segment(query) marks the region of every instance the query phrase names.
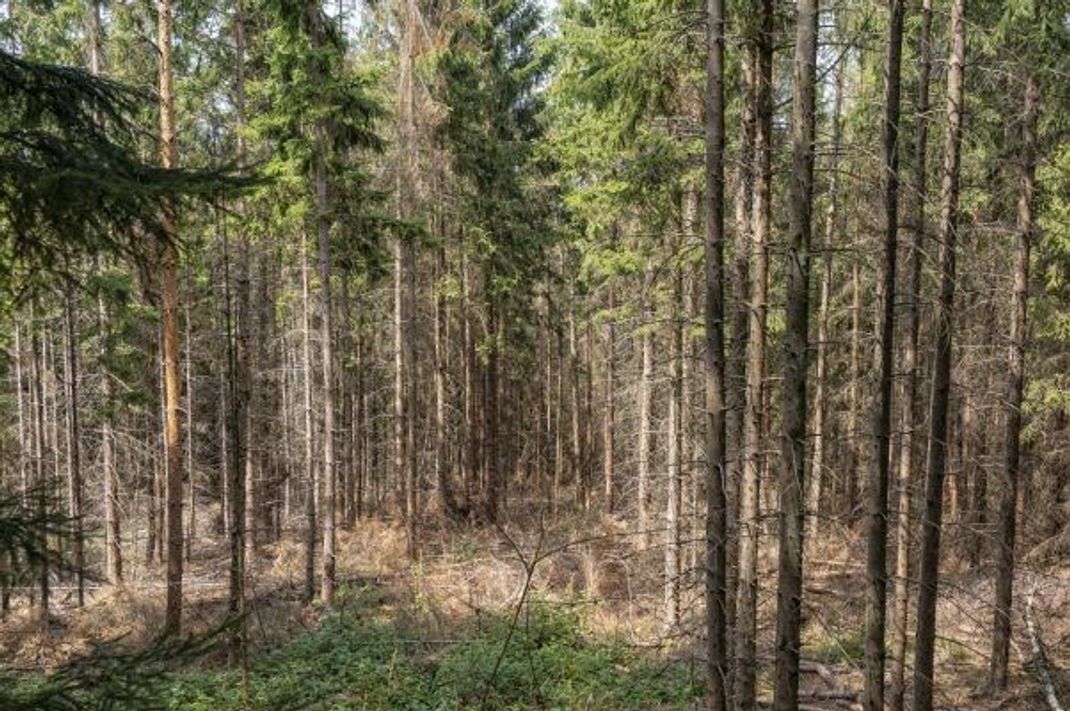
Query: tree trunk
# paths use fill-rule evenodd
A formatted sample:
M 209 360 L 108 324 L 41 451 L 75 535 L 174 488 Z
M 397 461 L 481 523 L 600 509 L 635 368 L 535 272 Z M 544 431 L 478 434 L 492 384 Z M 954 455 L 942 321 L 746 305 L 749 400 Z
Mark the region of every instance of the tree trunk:
M 787 252 L 783 357 L 782 435 L 779 486 L 780 503 L 776 643 L 776 671 L 774 705 L 775 711 L 788 711 L 798 707 L 802 588 L 803 494 L 805 485 L 809 295 L 809 272 L 815 129 L 814 109 L 818 18 L 818 0 L 800 0 L 797 6 L 796 46 L 793 67 L 792 162 L 789 210 L 789 242 Z
M 728 707 L 727 695 L 728 658 L 726 600 L 726 550 L 727 524 L 726 475 L 727 471 L 725 406 L 724 293 L 724 187 L 725 99 L 724 95 L 726 14 L 724 0 L 708 0 L 707 9 L 708 54 L 707 59 L 705 154 L 706 193 L 705 272 L 705 414 L 706 494 L 707 498 L 705 576 L 707 674 L 709 687 L 709 708 L 713 711 L 726 711 Z
M 1034 217 L 1037 129 L 1040 95 L 1032 69 L 1026 68 L 1020 161 L 1017 168 L 1018 190 L 1014 284 L 1012 299 L 1012 317 L 1009 336 L 1010 344 L 1006 387 L 1007 391 L 1004 472 L 999 509 L 1000 528 L 996 572 L 996 593 L 990 673 L 990 682 L 997 688 L 1006 687 L 1011 628 L 1012 597 L 1015 566 L 1014 548 L 1015 544 L 1017 500 L 1025 361 L 1029 288 L 1029 264 L 1031 241 L 1034 235 Z
M 760 491 L 763 438 L 763 398 L 765 365 L 768 274 L 768 248 L 771 236 L 773 87 L 774 11 L 772 0 L 753 0 L 760 25 L 755 41 L 756 67 L 754 156 L 750 259 L 749 312 L 746 354 L 743 468 L 739 494 L 738 555 L 738 572 L 735 637 L 736 641 L 735 677 L 736 707 L 740 711 L 751 711 L 755 705 L 756 685 L 756 648 L 758 580 L 757 567 L 760 526 Z
M 183 558 L 183 496 L 182 435 L 180 418 L 181 388 L 179 375 L 177 245 L 174 205 L 168 202 L 164 207 L 164 241 L 160 261 L 163 345 L 166 479 L 165 493 L 166 571 L 166 605 L 164 634 L 178 634 L 181 629 Z M 168 169 L 177 167 L 177 148 L 175 124 L 172 60 L 172 0 L 157 0 L 158 21 L 157 44 L 159 55 L 159 93 L 163 168 Z
M 309 255 L 310 247 L 307 235 L 303 231 L 301 250 L 302 332 L 304 441 L 304 463 L 307 485 L 305 505 L 306 529 L 305 552 L 305 600 L 311 602 L 315 593 L 315 560 L 317 537 L 318 482 L 313 454 L 314 446 L 312 382 L 311 323 L 311 299 L 309 279 Z
M 826 450 L 829 324 L 833 268 L 833 257 L 837 235 L 839 215 L 839 176 L 842 128 L 842 111 L 844 88 L 844 70 L 842 60 L 835 68 L 835 91 L 832 120 L 832 141 L 829 171 L 828 205 L 825 217 L 825 235 L 823 268 L 821 274 L 817 333 L 815 383 L 813 413 L 813 443 L 810 476 L 808 482 L 806 508 L 808 515 L 808 526 L 806 531 L 807 555 L 811 553 L 820 529 L 820 507 L 824 475 Z
M 919 72 L 915 111 L 916 119 L 913 216 L 911 220 L 907 270 L 908 280 L 905 310 L 906 331 L 903 344 L 903 387 L 900 411 L 900 431 L 898 479 L 898 502 L 896 522 L 896 548 L 891 680 L 889 703 L 890 711 L 902 711 L 904 705 L 907 633 L 909 609 L 909 581 L 914 437 L 917 392 L 918 308 L 920 285 L 921 257 L 924 250 L 925 224 L 925 205 L 927 190 L 927 160 L 929 89 L 932 57 L 931 41 L 932 9 L 931 0 L 923 0 L 918 52 Z
M 952 0 L 950 25 L 951 48 L 949 57 L 947 103 L 947 131 L 944 150 L 940 226 L 940 292 L 933 317 L 935 344 L 933 366 L 928 459 L 924 517 L 922 522 L 914 679 L 914 711 L 931 711 L 933 707 L 933 675 L 937 594 L 943 502 L 943 482 L 946 469 L 946 450 L 948 403 L 951 383 L 952 329 L 955 282 L 955 244 L 959 220 L 958 208 L 964 92 L 964 66 L 966 37 L 965 0 Z
M 649 521 L 650 447 L 653 359 L 653 339 L 650 320 L 649 294 L 645 294 L 643 310 L 645 318 L 641 326 L 641 372 L 637 395 L 638 399 L 639 420 L 638 424 L 637 491 L 638 525 L 641 539 L 647 545 L 650 539 Z M 652 288 L 652 275 L 648 272 L 644 280 L 647 289 Z
M 81 434 L 79 413 L 78 364 L 78 351 L 74 295 L 69 287 L 65 294 L 65 354 L 66 418 L 68 445 L 68 482 L 69 514 L 72 520 L 72 561 L 77 581 L 77 603 L 79 607 L 84 606 L 85 586 L 85 565 L 83 523 L 83 484 L 81 465 Z
M 879 289 L 879 315 L 880 327 L 876 346 L 879 360 L 878 400 L 874 421 L 874 454 L 868 502 L 866 625 L 864 707 L 870 711 L 884 711 L 885 634 L 887 583 L 888 492 L 889 481 L 894 342 L 896 270 L 898 239 L 899 139 L 902 39 L 905 9 L 904 0 L 891 0 L 885 66 L 885 101 L 882 137 L 884 198 L 884 248 Z

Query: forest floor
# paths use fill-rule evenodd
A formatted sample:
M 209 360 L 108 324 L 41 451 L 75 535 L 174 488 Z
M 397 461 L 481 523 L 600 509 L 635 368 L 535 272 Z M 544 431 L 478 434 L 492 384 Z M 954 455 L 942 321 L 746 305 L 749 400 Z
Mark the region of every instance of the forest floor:
M 303 604 L 302 554 L 300 542 L 287 539 L 261 548 L 248 576 L 252 708 L 700 708 L 702 655 L 698 639 L 701 587 L 691 567 L 681 582 L 681 620 L 673 627 L 664 622 L 660 534 L 630 535 L 619 520 L 603 517 L 562 522 L 549 529 L 425 529 L 421 561 L 407 562 L 401 527 L 371 519 L 338 534 L 340 596 L 335 610 Z M 1070 570 L 1052 567 L 1023 571 L 1017 583 L 1015 630 L 1009 689 L 994 694 L 985 689 L 992 595 L 991 575 L 983 567 L 977 572 L 949 554 L 942 580 L 938 625 L 936 697 L 939 709 L 1046 709 L 1023 612 L 1028 598 L 1061 701 L 1070 701 Z M 33 623 L 20 596 L 9 620 L 0 626 L 0 660 L 31 675 L 90 649 L 91 641 L 122 636 L 124 645 L 150 644 L 163 619 L 162 569 L 146 565 L 131 545 L 127 553 L 127 583 L 118 589 L 91 585 L 85 608 L 76 609 L 72 590 L 61 586 L 49 628 Z M 807 573 L 802 688 L 806 709 L 851 709 L 861 686 L 864 542 L 858 533 L 825 531 Z M 199 536 L 186 576 L 184 621 L 190 631 L 211 629 L 226 615 L 227 554 L 222 541 Z M 164 697 L 171 708 L 242 708 L 240 677 L 224 669 L 222 654 L 214 654 L 171 674 Z M 759 695 L 765 701 L 771 696 L 775 549 L 763 549 L 759 614 Z M 694 566 L 698 547 L 689 547 L 684 560 Z

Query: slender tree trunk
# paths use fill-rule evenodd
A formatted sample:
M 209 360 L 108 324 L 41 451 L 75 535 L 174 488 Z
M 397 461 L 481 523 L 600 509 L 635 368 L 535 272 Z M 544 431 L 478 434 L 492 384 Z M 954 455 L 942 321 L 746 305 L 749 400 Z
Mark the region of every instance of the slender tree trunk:
M 332 275 L 329 233 L 327 167 L 329 139 L 326 119 L 319 118 L 313 128 L 312 166 L 317 242 L 317 266 L 319 281 L 321 360 L 321 375 L 323 386 L 323 484 L 321 504 L 321 516 L 323 520 L 321 598 L 326 605 L 333 605 L 335 588 L 336 496 L 337 478 L 334 443 L 335 389 L 332 339 L 333 331 L 331 288 Z M 309 37 L 313 51 L 321 50 L 325 42 L 322 13 L 318 3 L 311 1 L 305 6 L 309 24 Z M 322 81 L 317 64 L 313 62 L 311 75 L 314 82 Z
M 896 549 L 891 678 L 889 701 L 890 711 L 902 711 L 904 706 L 907 632 L 909 609 L 909 583 L 914 435 L 917 392 L 917 358 L 919 325 L 918 308 L 920 285 L 921 257 L 924 250 L 925 224 L 925 206 L 927 191 L 927 160 L 929 89 L 932 58 L 931 38 L 932 0 L 923 0 L 921 23 L 918 44 L 919 72 L 915 112 L 916 118 L 913 215 L 911 220 L 907 270 L 908 278 L 905 318 L 906 330 L 903 345 L 903 388 L 900 412 L 900 447 L 898 474 L 898 508 L 896 520 Z
M 81 465 L 81 434 L 79 413 L 78 362 L 78 347 L 74 295 L 69 287 L 65 294 L 65 354 L 66 418 L 68 445 L 68 482 L 69 514 L 72 520 L 72 561 L 77 582 L 77 605 L 83 607 L 85 600 L 85 564 L 83 522 L 83 483 Z
M 809 516 L 806 534 L 808 556 L 816 542 L 820 526 L 820 507 L 825 467 L 827 416 L 828 359 L 830 304 L 833 272 L 833 257 L 837 235 L 839 215 L 839 192 L 840 188 L 839 171 L 842 133 L 842 109 L 844 89 L 844 70 L 842 59 L 835 69 L 835 91 L 832 120 L 832 139 L 828 193 L 828 204 L 825 216 L 825 239 L 820 288 L 813 415 L 814 419 L 811 467 L 808 483 L 806 508 Z
M 615 351 L 616 339 L 615 310 L 616 306 L 614 285 L 610 282 L 607 286 L 608 311 L 610 315 L 606 325 L 606 335 L 603 426 L 602 425 L 603 455 L 602 461 L 603 477 L 603 493 L 605 512 L 614 513 L 614 475 L 615 401 L 616 375 Z M 613 225 L 613 247 L 616 247 L 618 226 Z
M 902 42 L 905 7 L 903 0 L 891 0 L 885 66 L 885 101 L 882 137 L 884 202 L 884 249 L 879 290 L 879 315 L 880 327 L 876 347 L 879 352 L 879 374 L 878 399 L 874 421 L 874 454 L 869 492 L 867 565 L 866 626 L 864 707 L 870 711 L 884 711 L 885 635 L 887 583 L 888 496 L 890 459 L 895 309 L 896 265 L 898 245 L 899 137 Z
M 774 705 L 775 711 L 788 711 L 798 707 L 798 693 L 802 595 L 803 493 L 805 484 L 809 294 L 809 275 L 815 127 L 814 109 L 818 18 L 818 0 L 800 0 L 797 6 L 796 46 L 793 67 L 792 169 L 789 209 L 790 222 L 786 272 L 786 299 L 783 349 L 782 444 L 779 484 L 780 503 L 776 643 L 776 671 Z
M 304 467 L 306 475 L 307 489 L 305 504 L 306 529 L 305 552 L 305 601 L 311 601 L 315 593 L 315 564 L 317 537 L 318 479 L 316 475 L 314 456 L 314 431 L 312 387 L 311 318 L 311 299 L 309 277 L 309 245 L 307 235 L 303 233 L 301 252 L 302 325 L 303 405 L 304 433 Z
M 186 441 L 185 476 L 188 487 L 188 522 L 184 540 L 185 545 L 184 556 L 187 563 L 191 560 L 194 539 L 196 535 L 196 499 L 193 462 L 193 429 L 194 395 L 192 371 L 193 364 L 192 357 L 192 329 L 190 304 L 194 297 L 187 279 L 187 301 L 185 307 L 185 332 L 184 336 L 185 346 L 185 382 L 186 398 L 185 407 Z
M 34 439 L 34 481 L 36 504 L 39 516 L 43 517 L 47 515 L 51 485 L 47 468 L 45 464 L 45 427 L 46 417 L 45 413 L 44 372 L 42 349 L 36 323 L 34 307 L 32 303 L 30 318 L 31 324 L 31 381 L 34 417 L 33 435 Z M 42 624 L 47 623 L 49 613 L 50 595 L 50 570 L 47 560 L 42 559 L 39 564 L 38 574 L 39 596 L 37 603 L 37 618 Z
M 860 454 L 859 420 L 860 400 L 859 392 L 862 375 L 861 370 L 860 345 L 861 327 L 861 281 L 856 242 L 852 265 L 851 280 L 851 328 L 847 424 L 847 463 L 843 476 L 844 506 L 848 522 L 854 523 L 858 496 L 858 470 L 862 458 Z
M 682 302 L 683 298 L 683 267 L 678 265 L 673 276 L 670 327 L 670 390 L 668 420 L 667 455 L 666 533 L 665 546 L 665 625 L 668 630 L 676 629 L 680 621 L 681 563 L 681 549 L 682 537 L 681 522 L 683 437 L 682 416 L 684 396 L 683 362 L 684 354 Z M 686 189 L 681 212 L 681 234 L 674 246 L 674 252 L 679 253 L 684 243 L 683 237 L 693 231 L 696 205 L 694 190 Z
M 705 266 L 705 374 L 706 534 L 705 577 L 707 674 L 709 687 L 709 708 L 713 711 L 726 711 L 728 707 L 728 662 L 726 592 L 726 546 L 728 511 L 726 493 L 727 453 L 725 409 L 726 396 L 724 326 L 725 311 L 724 288 L 725 198 L 724 194 L 725 94 L 724 90 L 726 13 L 724 0 L 707 0 L 707 62 L 705 152 L 706 197 Z
M 649 543 L 649 527 L 650 447 L 652 390 L 651 382 L 653 375 L 653 337 L 651 331 L 649 304 L 644 304 L 645 321 L 641 326 L 641 357 L 642 361 L 640 380 L 638 387 L 638 408 L 639 412 L 638 433 L 638 442 L 637 503 L 639 532 L 644 543 Z M 645 281 L 647 288 L 651 288 L 652 278 L 648 272 Z M 643 300 L 648 300 L 650 295 L 646 295 Z
M 231 666 L 241 663 L 244 673 L 247 659 L 245 613 L 245 579 L 247 559 L 247 545 L 251 539 L 247 516 L 247 507 L 255 508 L 255 500 L 249 500 L 247 475 L 243 477 L 243 458 L 251 458 L 253 450 L 251 418 L 246 416 L 251 404 L 253 381 L 250 338 L 251 330 L 249 271 L 249 241 L 243 226 L 240 235 L 242 268 L 238 299 L 238 334 L 234 333 L 230 290 L 228 245 L 224 244 L 225 286 L 225 308 L 228 382 L 226 393 L 230 406 L 225 412 L 231 441 L 227 453 L 233 458 L 224 469 L 229 496 L 227 517 L 233 524 L 227 529 L 230 557 L 228 599 L 228 614 L 238 619 L 230 640 L 228 655 Z M 245 70 L 245 27 L 244 0 L 236 0 L 234 11 L 236 127 L 238 162 L 240 168 L 244 168 L 245 156 L 244 128 L 246 119 Z M 244 205 L 239 203 L 239 212 L 244 213 Z M 284 428 L 287 414 L 284 402 Z M 226 237 L 225 224 L 222 233 Z
M 571 420 L 571 436 L 570 465 L 573 483 L 578 505 L 583 509 L 587 486 L 587 472 L 582 459 L 585 446 L 582 413 L 583 409 L 580 392 L 580 359 L 577 335 L 575 305 L 576 296 L 573 292 L 569 298 L 568 326 Z
M 999 689 L 1006 686 L 1010 642 L 1012 601 L 1015 560 L 1014 554 L 1022 414 L 1021 410 L 1025 373 L 1025 352 L 1028 334 L 1027 323 L 1029 288 L 1029 265 L 1031 241 L 1034 236 L 1034 215 L 1037 131 L 1040 98 L 1038 86 L 1031 68 L 1026 68 L 1020 161 L 1017 168 L 1018 188 L 1014 282 L 1009 340 L 1010 344 L 1006 387 L 1007 391 L 1004 472 L 1000 501 L 1000 534 L 997 548 L 996 593 L 990 674 L 990 683 Z
M 736 707 L 740 711 L 751 711 L 755 705 L 756 685 L 756 625 L 758 586 L 757 566 L 760 529 L 760 490 L 763 437 L 762 417 L 766 344 L 765 335 L 767 309 L 768 267 L 768 248 L 771 232 L 772 171 L 771 166 L 773 103 L 772 99 L 774 10 L 772 0 L 754 0 L 754 10 L 760 24 L 756 38 L 755 63 L 756 70 L 754 156 L 750 259 L 749 312 L 746 354 L 743 469 L 739 495 L 738 554 L 738 572 L 735 637 L 736 641 L 735 679 Z
M 913 707 L 915 711 L 931 711 L 933 707 L 933 681 L 936 611 L 943 501 L 943 482 L 946 469 L 946 450 L 948 403 L 951 383 L 952 329 L 955 283 L 955 245 L 959 220 L 958 209 L 964 93 L 964 68 L 966 39 L 965 0 L 952 0 L 950 30 L 951 44 L 948 69 L 947 120 L 941 191 L 940 239 L 940 293 L 933 316 L 935 343 L 933 367 L 928 460 L 924 517 L 922 521 L 919 586 L 917 614 Z
M 395 270 L 395 456 L 397 471 L 402 480 L 407 553 L 412 560 L 418 556 L 417 524 L 418 488 L 414 434 L 415 400 L 413 379 L 414 375 L 413 316 L 415 305 L 415 263 L 412 240 L 400 236 L 396 247 Z M 402 32 L 400 53 L 399 92 L 399 168 L 397 172 L 397 198 L 398 218 L 404 220 L 412 217 L 413 187 L 418 178 L 415 162 L 416 142 L 413 66 L 417 40 L 418 20 L 415 0 L 401 0 Z
M 98 328 L 102 337 L 99 355 L 101 372 L 101 397 L 104 404 L 104 413 L 101 425 L 101 445 L 103 492 L 105 561 L 105 574 L 108 582 L 114 585 L 121 583 L 123 578 L 120 518 L 119 512 L 114 447 L 111 406 L 112 400 L 112 389 L 111 376 L 106 363 L 106 347 L 103 342 L 108 332 L 108 316 L 103 297 L 98 295 L 97 305 L 98 311 Z
M 178 634 L 181 629 L 183 561 L 183 496 L 182 435 L 180 419 L 181 388 L 179 374 L 177 245 L 174 206 L 166 202 L 164 210 L 164 234 L 160 263 L 163 343 L 166 477 L 165 496 L 165 518 L 167 573 L 166 607 L 164 628 L 165 634 Z M 175 124 L 172 60 L 172 0 L 157 0 L 158 26 L 160 124 L 163 168 L 177 167 L 177 148 Z

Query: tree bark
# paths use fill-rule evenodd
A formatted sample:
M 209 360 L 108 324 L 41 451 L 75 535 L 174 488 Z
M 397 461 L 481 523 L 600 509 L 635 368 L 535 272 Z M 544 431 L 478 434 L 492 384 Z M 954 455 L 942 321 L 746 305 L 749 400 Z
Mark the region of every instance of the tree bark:
M 915 111 L 916 117 L 915 153 L 913 186 L 914 198 L 907 266 L 908 282 L 904 316 L 906 327 L 903 344 L 903 387 L 900 414 L 900 447 L 897 485 L 898 497 L 895 538 L 896 548 L 891 678 L 889 701 L 890 711 L 902 711 L 904 706 L 907 632 L 909 609 L 909 584 L 914 435 L 917 392 L 917 357 L 919 328 L 918 305 L 920 287 L 921 257 L 924 251 L 926 198 L 927 194 L 927 161 L 929 90 L 932 59 L 931 35 L 932 17 L 932 0 L 922 0 L 921 23 L 918 42 L 918 81 Z
M 789 242 L 787 250 L 783 360 L 782 432 L 779 489 L 780 496 L 775 680 L 774 707 L 775 711 L 789 711 L 798 707 L 798 695 L 802 597 L 803 495 L 805 488 L 809 291 L 809 272 L 815 129 L 814 107 L 818 24 L 818 0 L 800 0 L 797 6 L 796 44 L 793 65 L 792 158 L 789 210 Z
M 756 687 L 756 650 L 758 579 L 757 573 L 758 543 L 760 532 L 760 491 L 763 438 L 763 398 L 765 365 L 768 274 L 768 248 L 771 236 L 773 87 L 774 11 L 772 0 L 754 0 L 753 10 L 759 19 L 759 30 L 755 40 L 755 117 L 753 186 L 750 257 L 749 312 L 746 354 L 743 468 L 739 494 L 738 553 L 738 572 L 735 634 L 736 644 L 735 677 L 736 708 L 740 711 L 751 711 L 755 705 Z
M 1015 544 L 1017 499 L 1020 458 L 1020 439 L 1022 424 L 1022 404 L 1025 373 L 1025 352 L 1028 334 L 1029 263 L 1031 242 L 1034 236 L 1034 215 L 1037 131 L 1040 98 L 1039 91 L 1032 69 L 1026 68 L 1021 135 L 1021 154 L 1017 168 L 1018 198 L 1016 226 L 1016 244 L 1009 356 L 1006 386 L 1007 393 L 1004 467 L 999 514 L 1000 524 L 996 571 L 996 593 L 991 661 L 989 676 L 991 684 L 998 688 L 1006 687 L 1010 640 L 1013 586 L 1015 567 Z
M 728 513 L 726 493 L 727 453 L 725 407 L 726 396 L 724 326 L 725 313 L 724 286 L 725 198 L 724 194 L 725 94 L 724 90 L 726 13 L 724 0 L 707 0 L 707 51 L 705 152 L 706 196 L 705 267 L 705 380 L 706 528 L 705 579 L 707 666 L 709 708 L 713 711 L 726 711 L 728 707 L 728 664 L 726 589 L 726 546 Z
M 899 138 L 902 39 L 905 9 L 904 0 L 891 0 L 885 63 L 884 117 L 882 134 L 884 205 L 884 245 L 879 292 L 879 331 L 876 346 L 879 362 L 879 380 L 874 425 L 874 452 L 868 502 L 865 679 L 864 707 L 870 711 L 884 711 L 885 633 L 887 586 L 888 497 L 890 458 L 895 310 L 896 266 L 898 243 Z
M 965 0 L 952 0 L 950 27 L 951 45 L 949 59 L 947 101 L 947 130 L 944 149 L 940 225 L 940 292 L 933 317 L 935 344 L 933 366 L 928 459 L 924 517 L 922 522 L 914 679 L 914 711 L 931 711 L 933 707 L 933 676 L 937 593 L 943 504 L 943 484 L 946 467 L 948 403 L 951 383 L 952 330 L 955 284 L 955 246 L 959 220 L 958 209 L 964 93 L 964 68 L 966 37 Z
M 182 426 L 180 421 L 181 391 L 179 371 L 178 314 L 179 308 L 177 250 L 174 205 L 166 201 L 164 208 L 164 241 L 161 248 L 160 267 L 162 310 L 162 343 L 165 423 L 164 438 L 166 465 L 165 505 L 166 561 L 166 604 L 164 634 L 178 634 L 181 629 L 183 561 L 183 505 Z M 175 122 L 172 59 L 172 0 L 157 0 L 158 23 L 157 32 L 161 144 L 163 168 L 168 169 L 177 167 L 177 148 Z

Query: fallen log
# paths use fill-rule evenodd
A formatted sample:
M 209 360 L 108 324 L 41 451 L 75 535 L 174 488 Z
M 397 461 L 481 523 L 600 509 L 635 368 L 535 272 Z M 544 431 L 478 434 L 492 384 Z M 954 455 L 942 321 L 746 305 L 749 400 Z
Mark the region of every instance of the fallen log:
M 1044 691 L 1044 697 L 1051 711 L 1064 711 L 1064 707 L 1060 703 L 1056 691 L 1050 665 L 1044 650 L 1043 642 L 1039 635 L 1034 619 L 1033 605 L 1036 587 L 1035 581 L 1026 599 L 1025 612 L 1026 625 L 1032 649 L 1033 659 L 1033 665 Z

